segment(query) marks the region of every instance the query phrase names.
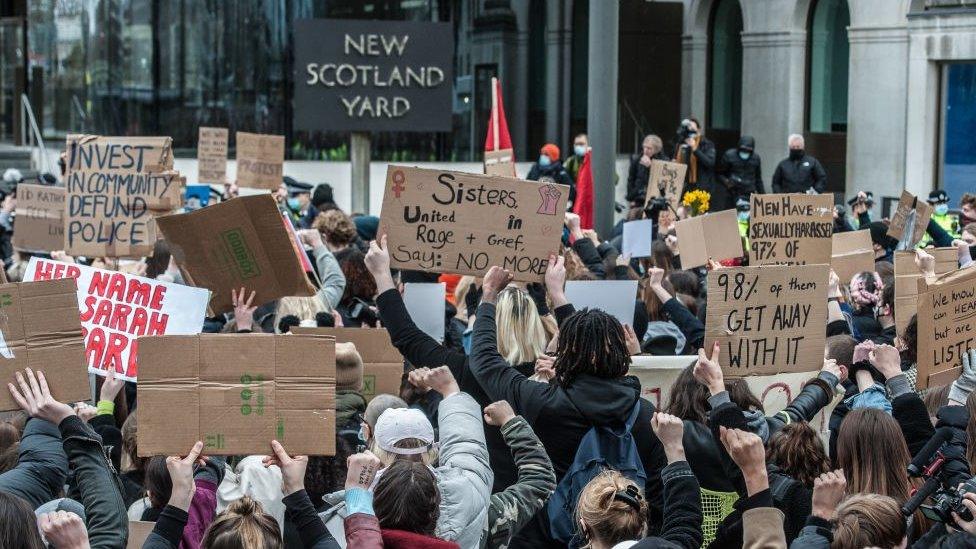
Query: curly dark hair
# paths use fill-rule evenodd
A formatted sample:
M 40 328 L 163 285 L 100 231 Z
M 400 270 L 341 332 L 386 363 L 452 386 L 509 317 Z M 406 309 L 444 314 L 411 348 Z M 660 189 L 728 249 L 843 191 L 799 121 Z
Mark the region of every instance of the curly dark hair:
M 322 496 L 343 489 L 347 470 L 347 458 L 356 452 L 347 439 L 341 436 L 336 436 L 336 452 L 334 456 L 309 456 L 305 476 L 305 489 L 314 506 L 319 506 L 322 502 Z
M 429 468 L 422 462 L 398 459 L 385 469 L 374 491 L 374 508 L 381 528 L 402 530 L 430 536 L 434 533 L 439 514 L 440 496 L 435 477 Z
M 902 356 L 912 364 L 917 363 L 918 324 L 917 314 L 913 314 L 905 328 L 901 338 L 906 348 L 902 352 Z
M 785 426 L 769 440 L 767 460 L 781 468 L 784 473 L 796 479 L 808 488 L 812 489 L 816 478 L 820 475 L 830 470 L 830 464 L 818 433 L 807 422 L 796 422 Z
M 313 228 L 319 231 L 329 243 L 335 246 L 344 246 L 349 245 L 355 242 L 357 238 L 357 231 L 354 223 L 346 214 L 339 210 L 330 210 L 319 214 L 313 222 Z
M 619 321 L 614 317 L 601 310 L 585 308 L 568 317 L 560 327 L 556 360 L 554 366 L 556 373 L 555 382 L 563 387 L 569 387 L 581 374 L 589 374 L 600 378 L 615 379 L 628 374 L 631 358 L 627 348 L 623 329 Z
M 357 249 L 350 249 L 339 259 L 340 267 L 346 280 L 345 288 L 340 302 L 347 305 L 354 297 L 369 301 L 375 296 L 377 289 L 375 281 L 365 265 L 365 255 Z

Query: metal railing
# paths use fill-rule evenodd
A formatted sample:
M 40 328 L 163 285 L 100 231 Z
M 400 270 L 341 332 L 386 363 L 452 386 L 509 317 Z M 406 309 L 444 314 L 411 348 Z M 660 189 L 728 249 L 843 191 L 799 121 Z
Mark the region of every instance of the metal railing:
M 42 135 L 37 124 L 30 101 L 27 95 L 24 92 L 21 96 L 21 106 L 22 110 L 21 125 L 21 142 L 28 144 L 31 150 L 31 161 L 32 169 L 46 173 L 51 173 L 48 156 Z

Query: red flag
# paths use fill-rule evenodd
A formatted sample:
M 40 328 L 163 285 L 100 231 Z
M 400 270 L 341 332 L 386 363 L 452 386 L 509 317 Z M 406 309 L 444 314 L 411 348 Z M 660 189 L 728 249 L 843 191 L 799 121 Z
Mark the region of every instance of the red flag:
M 585 155 L 579 171 L 576 186 L 576 197 L 573 206 L 573 212 L 579 215 L 582 229 L 592 229 L 593 225 L 593 179 L 591 167 L 591 151 L 587 151 Z
M 503 105 L 500 81 L 496 78 L 492 78 L 493 89 L 492 106 L 492 110 L 489 119 L 484 151 L 488 152 L 496 150 L 511 149 L 513 148 L 511 139 L 508 128 Z M 497 146 L 496 143 L 496 129 L 497 131 Z

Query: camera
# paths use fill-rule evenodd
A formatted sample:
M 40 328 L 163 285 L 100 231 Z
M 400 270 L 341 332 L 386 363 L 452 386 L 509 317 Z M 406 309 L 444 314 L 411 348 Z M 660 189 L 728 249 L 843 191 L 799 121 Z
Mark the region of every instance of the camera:
M 648 202 L 644 210 L 645 218 L 650 219 L 657 219 L 657 212 L 668 209 L 669 205 L 667 199 L 663 197 L 655 197 Z
M 677 138 L 678 142 L 682 143 L 689 138 L 697 137 L 698 133 L 692 126 L 693 122 L 685 118 L 681 123 L 677 131 Z
M 948 523 L 953 524 L 953 512 L 965 521 L 970 521 L 974 518 L 970 510 L 962 502 L 966 493 L 976 493 L 976 476 L 969 479 L 957 488 L 945 488 L 941 489 L 931 496 L 932 504 L 920 506 L 920 510 L 925 517 L 935 522 Z

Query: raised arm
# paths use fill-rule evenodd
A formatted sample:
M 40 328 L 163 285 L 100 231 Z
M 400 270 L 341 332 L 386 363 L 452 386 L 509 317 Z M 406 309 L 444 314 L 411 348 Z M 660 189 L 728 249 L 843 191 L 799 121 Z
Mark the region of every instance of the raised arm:
M 679 301 L 671 295 L 663 285 L 664 270 L 659 268 L 649 268 L 648 273 L 648 288 L 657 296 L 672 322 L 676 325 L 685 336 L 686 340 L 686 349 L 697 349 L 703 346 L 705 331 L 705 325 Z
M 316 296 L 331 310 L 335 309 L 342 297 L 346 282 L 344 275 L 336 258 L 323 243 L 321 235 L 316 229 L 301 230 L 300 235 L 304 243 L 312 247 L 321 286 Z

